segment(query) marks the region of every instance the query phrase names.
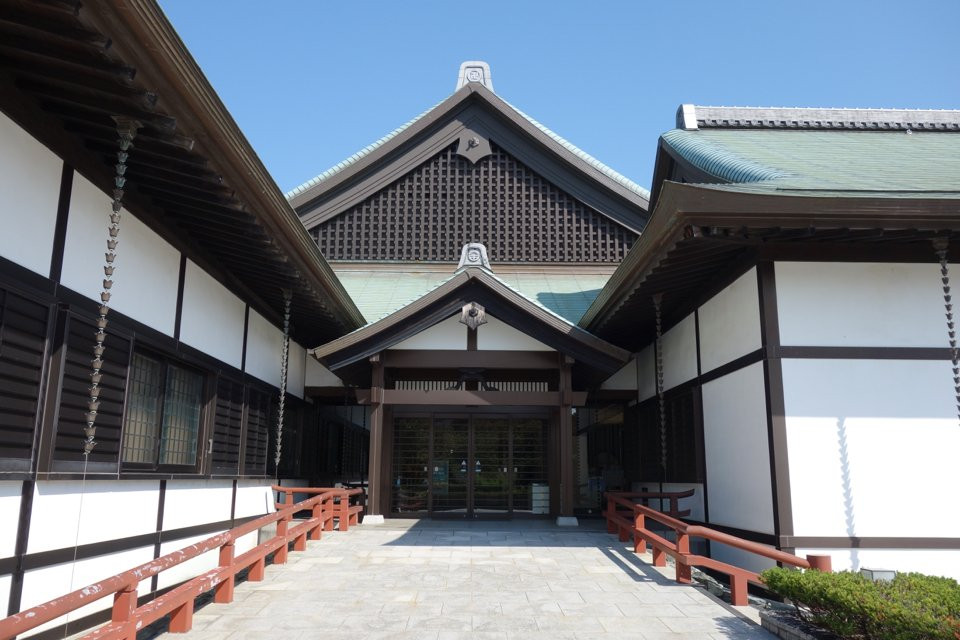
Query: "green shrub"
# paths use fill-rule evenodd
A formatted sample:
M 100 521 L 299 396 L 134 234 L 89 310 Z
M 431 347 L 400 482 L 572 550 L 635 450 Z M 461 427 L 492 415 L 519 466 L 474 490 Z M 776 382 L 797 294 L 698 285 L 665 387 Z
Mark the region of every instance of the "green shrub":
M 955 580 L 912 573 L 897 574 L 894 580 L 873 582 L 857 573 L 846 572 L 828 573 L 777 568 L 764 571 L 760 576 L 770 589 L 798 605 L 798 611 L 804 616 L 803 606 L 809 613 L 809 621 L 823 627 L 844 638 L 875 640 L 960 640 L 960 586 Z

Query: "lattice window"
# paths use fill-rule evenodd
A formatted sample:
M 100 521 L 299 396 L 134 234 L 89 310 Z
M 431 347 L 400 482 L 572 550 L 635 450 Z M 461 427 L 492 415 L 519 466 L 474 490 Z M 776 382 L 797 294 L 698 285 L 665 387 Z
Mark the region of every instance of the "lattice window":
M 617 263 L 623 259 L 637 235 L 575 199 L 493 144 L 493 153 L 474 165 L 455 153 L 455 143 L 389 186 L 341 214 L 309 230 L 326 257 L 333 260 L 387 260 L 457 262 L 461 246 L 468 241 L 485 243 L 491 262 L 574 263 Z

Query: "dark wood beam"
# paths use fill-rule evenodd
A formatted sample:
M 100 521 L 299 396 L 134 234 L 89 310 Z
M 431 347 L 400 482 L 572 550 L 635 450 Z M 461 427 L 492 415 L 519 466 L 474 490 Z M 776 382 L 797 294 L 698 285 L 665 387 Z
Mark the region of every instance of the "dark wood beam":
M 455 406 L 535 406 L 556 407 L 560 405 L 561 392 L 497 391 L 441 390 L 435 391 L 383 389 L 382 394 L 384 405 L 432 405 Z M 356 394 L 359 404 L 373 404 L 373 389 L 357 389 Z M 585 403 L 588 392 L 571 392 L 570 397 L 575 405 Z
M 384 352 L 384 363 L 386 367 L 395 368 L 424 369 L 459 368 L 512 369 L 558 369 L 556 353 L 551 351 L 501 351 L 407 350 L 389 350 Z
M 370 358 L 372 368 L 370 396 L 371 410 L 368 465 L 369 464 L 367 492 L 367 513 L 371 515 L 382 515 L 384 505 L 380 505 L 382 492 L 380 484 L 383 473 L 383 445 L 385 392 L 384 388 L 384 367 L 381 354 L 376 354 Z

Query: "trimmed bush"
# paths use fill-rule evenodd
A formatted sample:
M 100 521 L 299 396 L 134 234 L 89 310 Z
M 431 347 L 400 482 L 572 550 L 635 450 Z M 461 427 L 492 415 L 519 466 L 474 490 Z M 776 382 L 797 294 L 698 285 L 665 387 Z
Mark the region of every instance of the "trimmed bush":
M 801 617 L 844 638 L 871 640 L 960 640 L 960 585 L 954 580 L 914 573 L 897 574 L 894 580 L 873 582 L 857 573 L 848 572 L 826 573 L 815 571 L 799 571 L 776 568 L 762 572 L 761 577 L 771 590 L 796 604 Z

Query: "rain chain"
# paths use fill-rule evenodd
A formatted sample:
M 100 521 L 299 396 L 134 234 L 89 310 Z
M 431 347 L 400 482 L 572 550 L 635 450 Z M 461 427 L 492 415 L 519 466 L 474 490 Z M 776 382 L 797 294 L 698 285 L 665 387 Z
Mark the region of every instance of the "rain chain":
M 658 409 L 660 436 L 661 469 L 664 477 L 666 473 L 667 453 L 667 437 L 664 388 L 663 352 L 661 340 L 662 336 L 662 312 L 661 308 L 662 294 L 658 293 L 652 296 L 655 313 L 656 332 L 655 355 L 656 379 L 656 389 L 658 400 Z
M 946 321 L 950 346 L 953 377 L 955 389 L 955 400 L 957 405 L 958 419 L 960 419 L 960 354 L 958 354 L 957 338 L 953 312 L 951 290 L 948 269 L 948 248 L 949 242 L 947 238 L 934 238 L 933 245 L 936 255 L 939 260 L 945 309 Z
M 278 419 L 275 450 L 275 469 L 278 476 L 282 447 L 282 433 L 283 429 L 289 355 L 289 342 L 290 310 L 292 295 L 291 290 L 283 289 L 284 304 L 283 319 L 283 342 L 281 358 L 281 369 L 280 392 L 278 408 Z
M 128 154 L 137 130 L 141 125 L 137 120 L 115 117 L 119 139 L 119 149 L 116 162 L 112 206 L 105 257 L 103 287 L 99 309 L 99 316 L 96 322 L 97 331 L 95 335 L 94 358 L 91 362 L 92 366 L 91 381 L 84 433 L 83 455 L 87 458 L 96 445 L 95 437 L 96 431 L 95 423 L 100 403 L 99 399 L 105 344 L 109 307 L 118 239 L 121 205 L 124 193 L 126 165 Z

